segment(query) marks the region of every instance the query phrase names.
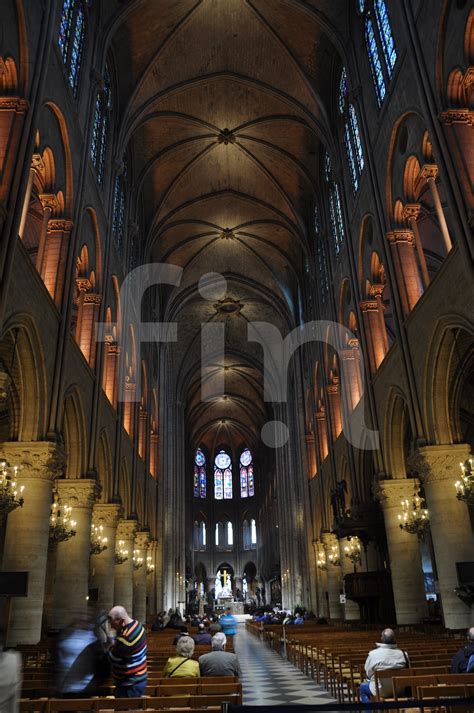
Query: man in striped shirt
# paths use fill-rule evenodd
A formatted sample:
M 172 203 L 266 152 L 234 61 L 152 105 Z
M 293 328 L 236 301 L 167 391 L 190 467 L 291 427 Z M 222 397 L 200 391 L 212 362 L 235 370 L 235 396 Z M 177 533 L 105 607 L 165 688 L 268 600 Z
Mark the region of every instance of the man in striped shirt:
M 116 631 L 117 635 L 108 652 L 112 667 L 112 673 L 115 684 L 115 697 L 120 698 L 128 698 L 143 696 L 147 682 L 147 650 L 145 630 L 140 622 L 131 618 L 123 606 L 115 606 L 110 611 L 108 615 L 109 626 Z

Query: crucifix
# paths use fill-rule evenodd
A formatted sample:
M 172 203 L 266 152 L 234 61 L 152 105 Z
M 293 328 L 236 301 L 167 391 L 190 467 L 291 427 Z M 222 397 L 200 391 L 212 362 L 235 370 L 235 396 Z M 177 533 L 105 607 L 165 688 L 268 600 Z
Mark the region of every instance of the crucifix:
M 223 587 L 225 588 L 227 586 L 228 574 L 226 569 L 224 569 L 223 572 Z

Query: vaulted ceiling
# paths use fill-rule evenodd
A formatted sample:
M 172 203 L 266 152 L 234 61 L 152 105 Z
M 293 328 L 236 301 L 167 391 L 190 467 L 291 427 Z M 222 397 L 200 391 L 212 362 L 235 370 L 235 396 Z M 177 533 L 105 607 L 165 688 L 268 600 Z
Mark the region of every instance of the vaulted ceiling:
M 142 209 L 146 259 L 184 267 L 182 283 L 167 294 L 167 302 L 160 314 L 178 323 L 178 343 L 172 347 L 171 361 L 176 375 L 176 391 L 185 397 L 190 438 L 211 448 L 224 442 L 258 445 L 261 425 L 271 416 L 263 399 L 262 349 L 247 340 L 247 323 L 256 320 L 270 321 L 285 335 L 297 322 L 305 259 L 310 243 L 311 216 L 317 191 L 320 150 L 331 146 L 334 91 L 341 64 L 343 30 L 346 24 L 347 0 L 133 0 L 115 9 L 108 22 L 118 86 L 121 131 L 119 144 L 132 155 L 133 192 Z M 212 396 L 204 403 L 201 397 L 200 326 L 220 322 L 226 325 L 226 353 L 209 361 L 206 376 Z M 221 273 L 227 281 L 227 294 L 205 299 L 197 288 L 200 278 L 211 271 Z M 225 375 L 225 398 L 218 392 L 218 377 Z M 216 382 L 216 397 L 212 398 L 213 378 Z

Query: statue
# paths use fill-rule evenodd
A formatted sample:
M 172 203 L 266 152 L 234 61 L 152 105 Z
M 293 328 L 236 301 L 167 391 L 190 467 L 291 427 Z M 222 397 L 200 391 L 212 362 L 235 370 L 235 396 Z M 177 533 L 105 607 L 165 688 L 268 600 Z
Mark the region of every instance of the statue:
M 333 517 L 335 521 L 339 520 L 343 520 L 346 515 L 345 495 L 347 492 L 347 485 L 345 479 L 337 481 L 335 487 L 331 492 L 330 499 L 331 497 L 331 504 L 333 512 Z

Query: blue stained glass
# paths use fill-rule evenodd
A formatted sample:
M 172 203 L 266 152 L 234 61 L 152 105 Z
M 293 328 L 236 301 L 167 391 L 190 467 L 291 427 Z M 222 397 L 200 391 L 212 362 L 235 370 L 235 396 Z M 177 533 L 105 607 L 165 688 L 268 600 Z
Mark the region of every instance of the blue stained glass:
M 97 169 L 98 158 L 99 144 L 99 140 L 101 124 L 101 113 L 100 96 L 98 96 L 96 102 L 93 127 L 92 132 L 92 139 L 91 144 L 90 155 L 93 165 Z
M 345 235 L 344 230 L 343 220 L 342 213 L 339 188 L 338 184 L 334 181 L 333 188 L 334 189 L 335 207 L 337 229 L 339 237 L 339 244 L 341 245 L 344 240 Z
M 198 448 L 196 452 L 195 458 L 195 462 L 198 466 L 202 466 L 205 465 L 205 458 L 204 454 L 200 448 Z
M 98 184 L 103 184 L 105 170 L 105 163 L 109 123 L 109 119 L 108 115 L 111 105 L 111 98 L 110 75 L 106 66 L 104 81 L 104 89 L 98 93 L 95 110 L 90 155 L 93 164 L 96 170 Z
M 77 95 L 78 81 L 83 49 L 85 32 L 85 20 L 83 10 L 81 5 L 79 5 L 77 13 L 73 40 L 71 54 L 68 78 L 75 95 Z
M 321 238 L 317 243 L 317 255 L 319 272 L 320 284 L 320 289 L 322 301 L 325 302 L 329 291 L 328 276 L 326 255 L 325 244 Z
M 352 133 L 352 137 L 355 148 L 357 164 L 358 166 L 359 175 L 361 174 L 364 168 L 364 160 L 362 146 L 359 129 L 357 117 L 354 106 L 351 104 L 349 107 L 349 117 Z
M 375 12 L 378 29 L 386 63 L 388 76 L 391 80 L 393 72 L 397 57 L 397 53 L 392 32 L 391 25 L 385 0 L 375 0 Z
M 349 127 L 346 122 L 344 129 L 344 139 L 347 155 L 352 184 L 353 192 L 356 193 L 358 189 L 358 177 L 351 142 L 350 138 Z
M 370 17 L 366 17 L 365 26 L 365 35 L 370 66 L 379 108 L 382 104 L 385 96 L 386 90 L 384 77 L 376 40 L 372 21 Z
M 232 472 L 228 467 L 224 472 L 224 499 L 232 499 L 233 495 L 232 480 Z
M 240 470 L 240 480 L 241 498 L 247 498 L 248 496 L 248 477 L 247 468 L 243 466 L 242 466 Z
M 199 492 L 200 498 L 206 498 L 206 474 L 205 467 L 200 467 L 199 470 Z
M 198 448 L 195 453 L 194 466 L 194 496 L 200 498 L 206 498 L 206 460 L 204 454 L 200 448 Z
M 332 175 L 331 174 L 332 170 L 330 157 L 328 153 L 326 151 L 325 158 L 325 163 L 324 167 L 325 171 L 325 178 L 328 183 Z
M 340 252 L 344 237 L 344 231 L 342 219 L 342 210 L 341 208 L 339 191 L 337 183 L 333 182 L 331 186 L 330 195 L 330 211 L 331 227 L 335 252 L 337 256 Z
M 125 197 L 121 178 L 116 176 L 114 188 L 113 218 L 112 231 L 115 245 L 120 255 L 122 255 L 123 245 L 124 216 L 125 214 Z M 196 457 L 196 464 L 197 462 L 197 455 Z
M 319 234 L 321 230 L 321 223 L 319 210 L 318 205 L 314 206 L 313 218 L 313 222 L 314 230 L 316 234 Z
M 216 467 L 214 473 L 214 497 L 218 500 L 223 499 L 223 471 Z
M 254 479 L 253 464 L 250 464 L 248 468 L 248 491 L 249 497 L 255 496 L 254 495 Z
M 358 0 L 358 8 L 360 13 L 364 13 L 363 12 L 365 8 L 365 0 Z
M 200 497 L 199 482 L 199 473 L 198 469 L 195 465 L 194 468 L 194 497 Z
M 67 62 L 71 31 L 73 12 L 74 9 L 72 0 L 64 0 L 60 23 L 58 41 L 64 63 L 66 66 Z
M 346 105 L 347 93 L 347 77 L 345 68 L 343 67 L 340 80 L 339 92 L 338 105 L 339 111 L 342 115 L 344 113 Z

